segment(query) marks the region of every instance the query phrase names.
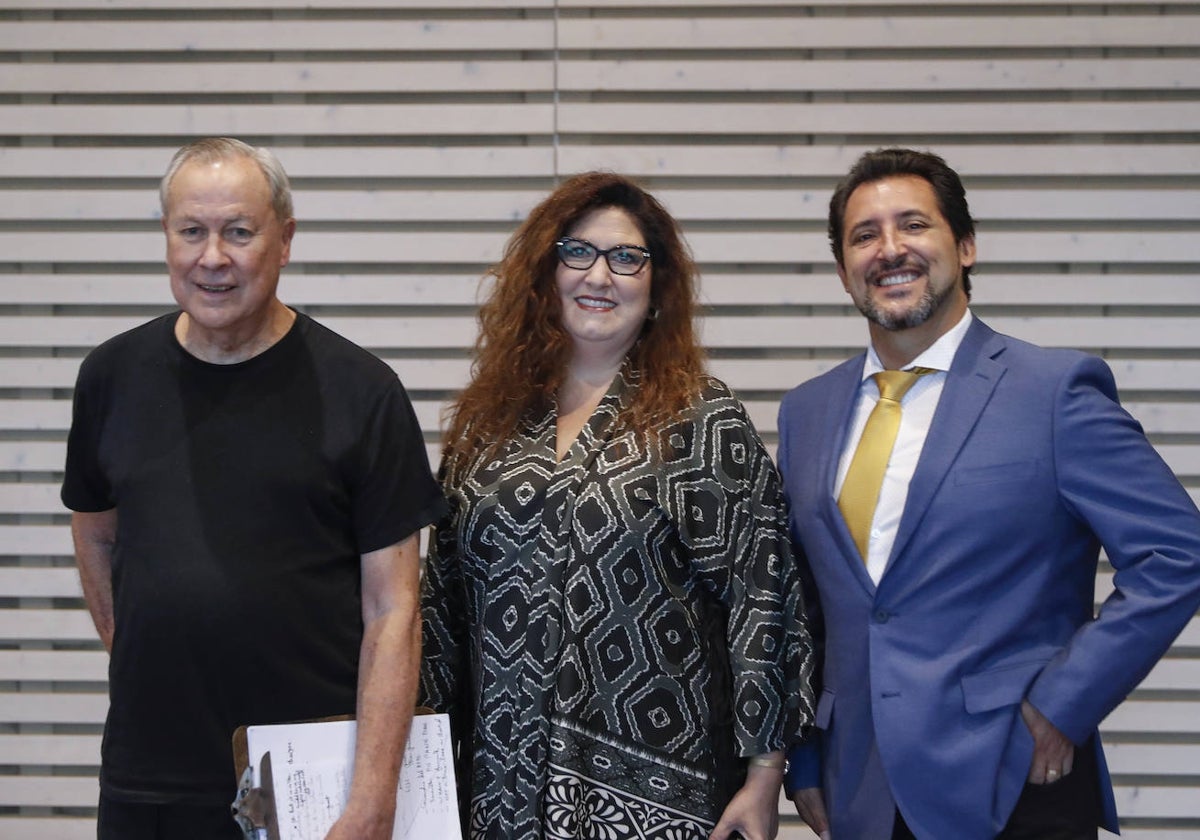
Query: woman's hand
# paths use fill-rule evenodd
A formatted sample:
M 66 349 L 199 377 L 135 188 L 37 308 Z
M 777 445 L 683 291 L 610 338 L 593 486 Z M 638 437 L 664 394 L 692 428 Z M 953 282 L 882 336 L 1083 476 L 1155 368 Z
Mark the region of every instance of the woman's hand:
M 782 752 L 774 752 L 757 758 L 770 764 L 751 763 L 748 768 L 746 782 L 730 801 L 711 835 L 709 840 L 726 840 L 739 835 L 746 840 L 774 840 L 779 830 L 779 796 L 784 770 Z

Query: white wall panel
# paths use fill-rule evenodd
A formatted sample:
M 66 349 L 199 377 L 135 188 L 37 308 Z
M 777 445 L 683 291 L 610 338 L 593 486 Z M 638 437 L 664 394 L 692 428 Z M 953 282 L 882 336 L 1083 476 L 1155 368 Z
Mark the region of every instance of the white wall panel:
M 171 308 L 158 218 L 157 181 L 176 146 L 195 136 L 228 133 L 274 148 L 293 178 L 299 229 L 280 294 L 388 360 L 409 387 L 431 450 L 436 451 L 439 409 L 466 378 L 481 276 L 516 224 L 562 175 L 598 166 L 641 178 L 681 220 L 704 272 L 702 329 L 714 371 L 741 392 L 770 446 L 779 396 L 788 386 L 828 369 L 861 347 L 866 333 L 835 278 L 823 230 L 832 185 L 863 150 L 894 142 L 935 149 L 963 174 L 980 229 L 974 309 L 999 328 L 1046 345 L 1083 347 L 1108 358 L 1128 406 L 1196 498 L 1200 489 L 1200 9 L 1193 0 L 1039 2 L 932 0 L 919 6 L 891 0 L 363 0 L 0 0 L 0 756 L 0 838 L 91 837 L 98 741 L 106 706 L 105 659 L 83 607 L 58 492 L 72 386 L 80 359 L 96 342 Z M 1197 619 L 1151 676 L 1103 726 L 1128 837 L 1200 840 L 1200 797 L 1194 784 L 1200 743 L 1200 626 Z M 784 805 L 783 838 L 810 838 Z M 1097 597 L 1111 592 L 1111 574 L 1104 573 Z

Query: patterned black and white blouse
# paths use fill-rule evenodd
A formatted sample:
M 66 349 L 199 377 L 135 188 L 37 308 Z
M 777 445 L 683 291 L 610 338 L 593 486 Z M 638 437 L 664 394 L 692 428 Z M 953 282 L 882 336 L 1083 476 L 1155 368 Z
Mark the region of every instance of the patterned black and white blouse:
M 636 384 L 627 372 L 615 381 L 562 462 L 556 462 L 556 414 L 540 417 L 486 463 L 477 461 L 447 491 L 452 511 L 434 537 L 423 585 L 422 703 L 451 714 L 461 753 L 460 786 L 469 801 L 469 838 L 671 838 L 705 838 L 745 776 L 743 757 L 784 748 L 813 717 L 809 678 L 814 661 L 777 473 L 742 406 L 723 383 L 711 378 L 691 410 L 657 435 L 613 431 L 613 421 Z

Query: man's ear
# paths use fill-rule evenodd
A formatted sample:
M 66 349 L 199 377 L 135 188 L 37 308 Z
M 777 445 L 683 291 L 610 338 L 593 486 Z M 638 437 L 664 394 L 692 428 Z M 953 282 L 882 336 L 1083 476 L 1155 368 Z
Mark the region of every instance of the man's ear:
M 964 267 L 973 267 L 976 261 L 976 244 L 974 234 L 969 234 L 958 243 L 958 249 L 960 264 Z
M 289 218 L 282 226 L 281 236 L 282 244 L 282 249 L 280 261 L 280 268 L 286 267 L 290 260 L 290 246 L 295 233 L 297 224 L 295 218 Z

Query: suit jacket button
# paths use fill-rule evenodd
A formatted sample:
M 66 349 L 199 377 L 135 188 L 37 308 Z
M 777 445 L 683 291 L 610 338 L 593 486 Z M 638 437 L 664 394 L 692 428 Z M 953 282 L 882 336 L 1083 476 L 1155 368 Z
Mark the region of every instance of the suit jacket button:
M 890 613 L 884 609 L 877 609 L 874 613 L 874 618 L 877 623 L 887 623 L 890 618 Z

